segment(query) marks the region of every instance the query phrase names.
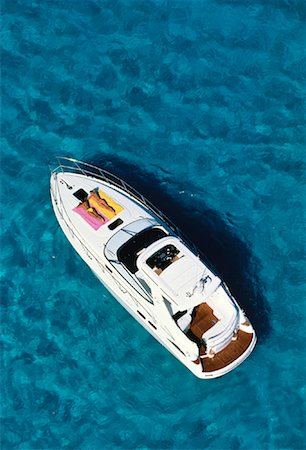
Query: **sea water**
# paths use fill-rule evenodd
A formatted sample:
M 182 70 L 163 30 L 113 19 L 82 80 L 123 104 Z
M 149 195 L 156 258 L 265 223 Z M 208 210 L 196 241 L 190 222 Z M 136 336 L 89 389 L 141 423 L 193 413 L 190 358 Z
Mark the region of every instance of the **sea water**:
M 2 0 L 1 206 L 2 341 L 1 428 L 2 449 L 279 449 L 303 449 L 305 442 L 305 228 L 305 130 L 304 126 L 305 70 L 305 4 L 303 0 L 188 0 L 157 1 L 145 0 Z M 67 241 L 57 223 L 50 203 L 48 165 L 56 155 L 69 156 L 101 166 L 124 178 L 159 207 L 201 248 L 224 278 L 256 329 L 259 341 L 253 353 L 239 368 L 219 379 L 205 381 L 197 379 L 134 320 L 103 287 Z

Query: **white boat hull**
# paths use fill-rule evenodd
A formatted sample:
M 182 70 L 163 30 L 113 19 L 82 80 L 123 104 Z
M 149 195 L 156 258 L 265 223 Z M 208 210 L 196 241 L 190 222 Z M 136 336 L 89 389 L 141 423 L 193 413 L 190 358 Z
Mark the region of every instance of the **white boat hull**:
M 238 357 L 224 367 L 209 371 L 204 371 L 200 359 L 196 362 L 185 356 L 175 344 L 169 339 L 169 335 L 160 323 L 152 305 L 145 302 L 140 294 L 132 289 L 130 284 L 110 266 L 109 262 L 102 252 L 97 253 L 90 245 L 87 245 L 80 232 L 72 223 L 62 202 L 59 183 L 60 179 L 64 180 L 64 183 L 70 183 L 73 178 L 70 174 L 53 174 L 51 177 L 51 195 L 52 203 L 56 217 L 62 230 L 69 241 L 76 251 L 97 277 L 106 288 L 127 311 L 160 343 L 192 372 L 197 377 L 203 379 L 217 378 L 229 372 L 241 364 L 249 355 L 252 351 L 256 343 L 256 336 L 253 329 L 247 329 L 247 331 L 252 333 L 252 339 L 244 352 Z M 110 188 L 109 183 L 97 178 L 95 182 L 104 188 Z M 116 188 L 117 192 L 121 190 Z

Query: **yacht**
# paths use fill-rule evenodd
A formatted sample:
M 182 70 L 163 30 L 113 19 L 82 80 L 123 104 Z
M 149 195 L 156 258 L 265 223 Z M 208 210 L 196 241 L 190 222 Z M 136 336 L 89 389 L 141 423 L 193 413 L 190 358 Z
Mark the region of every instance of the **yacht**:
M 256 334 L 251 324 L 224 282 L 175 225 L 143 196 L 121 179 L 101 168 L 70 158 L 57 158 L 56 164 L 51 170 L 50 190 L 54 211 L 60 226 L 73 247 L 107 289 L 138 322 L 197 377 L 204 379 L 220 377 L 239 366 L 251 353 L 256 343 Z

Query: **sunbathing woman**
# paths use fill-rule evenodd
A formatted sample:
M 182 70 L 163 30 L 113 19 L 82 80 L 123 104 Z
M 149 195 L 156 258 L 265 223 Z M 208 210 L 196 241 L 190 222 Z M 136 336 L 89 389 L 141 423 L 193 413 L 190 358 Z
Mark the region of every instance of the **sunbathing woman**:
M 109 219 L 110 219 L 116 215 L 116 212 L 114 208 L 108 204 L 107 200 L 105 198 L 101 198 L 98 191 L 96 190 L 92 190 L 89 197 L 88 198 L 87 202 L 89 203 L 90 207 L 96 210 L 96 212 L 100 213 L 100 212 Z
M 84 209 L 87 213 L 93 217 L 95 217 L 102 221 L 103 224 L 106 220 L 105 217 L 104 217 L 97 212 L 97 210 L 90 205 L 88 200 L 86 200 L 79 204 L 78 208 L 80 208 Z

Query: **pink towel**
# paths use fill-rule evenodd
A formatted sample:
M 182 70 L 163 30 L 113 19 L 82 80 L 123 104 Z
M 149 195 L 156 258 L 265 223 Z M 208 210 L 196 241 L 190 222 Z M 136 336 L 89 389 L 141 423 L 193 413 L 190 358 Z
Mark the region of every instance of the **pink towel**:
M 74 211 L 80 215 L 90 226 L 96 230 L 97 230 L 109 220 L 107 218 L 103 216 L 103 217 L 105 220 L 105 222 L 104 223 L 98 218 L 90 214 L 80 205 L 77 206 L 77 207 L 72 210 Z

